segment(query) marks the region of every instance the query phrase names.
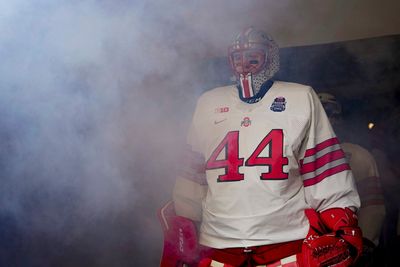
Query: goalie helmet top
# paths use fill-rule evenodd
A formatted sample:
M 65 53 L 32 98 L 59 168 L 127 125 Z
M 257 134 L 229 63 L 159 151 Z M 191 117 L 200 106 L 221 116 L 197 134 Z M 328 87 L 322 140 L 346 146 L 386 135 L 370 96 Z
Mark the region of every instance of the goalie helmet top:
M 264 32 L 256 29 L 253 27 L 249 27 L 237 35 L 237 36 L 228 50 L 230 64 L 237 80 L 241 98 L 247 102 L 251 103 L 256 102 L 262 97 L 265 92 L 260 92 L 261 87 L 269 80 L 270 80 L 279 69 L 279 47 L 271 37 Z

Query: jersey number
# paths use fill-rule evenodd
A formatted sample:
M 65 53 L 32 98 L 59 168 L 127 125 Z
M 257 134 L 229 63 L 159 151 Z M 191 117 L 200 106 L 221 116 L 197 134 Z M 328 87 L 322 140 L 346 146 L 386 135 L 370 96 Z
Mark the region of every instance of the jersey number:
M 283 156 L 283 131 L 279 129 L 273 129 L 267 134 L 254 151 L 246 161 L 244 166 L 269 166 L 269 171 L 261 174 L 260 179 L 265 180 L 280 180 L 288 178 L 288 174 L 283 172 L 283 166 L 288 164 L 288 158 Z M 239 157 L 239 131 L 231 131 L 233 132 L 228 132 L 224 138 L 213 152 L 206 163 L 206 169 L 214 169 L 225 168 L 225 173 L 218 176 L 218 182 L 239 181 L 244 179 L 244 174 L 239 173 L 239 167 L 243 166 L 244 159 Z M 267 146 L 268 148 L 267 157 L 261 157 L 260 155 Z M 218 158 L 224 149 L 225 153 L 223 159 L 218 159 Z

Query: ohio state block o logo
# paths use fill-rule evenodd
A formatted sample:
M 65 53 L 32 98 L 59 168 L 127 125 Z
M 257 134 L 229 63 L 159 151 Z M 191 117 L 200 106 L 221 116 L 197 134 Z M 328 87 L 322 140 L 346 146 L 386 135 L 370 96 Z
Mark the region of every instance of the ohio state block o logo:
M 250 126 L 251 125 L 251 121 L 249 117 L 244 117 L 242 123 L 241 121 L 241 126 L 246 127 Z

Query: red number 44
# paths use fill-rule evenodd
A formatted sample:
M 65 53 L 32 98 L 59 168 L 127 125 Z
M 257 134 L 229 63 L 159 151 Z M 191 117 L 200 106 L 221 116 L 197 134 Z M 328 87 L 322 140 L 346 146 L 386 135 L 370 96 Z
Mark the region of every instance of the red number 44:
M 267 134 L 247 160 L 245 162 L 245 166 L 269 166 L 269 171 L 261 174 L 260 179 L 265 180 L 280 180 L 288 178 L 288 174 L 283 171 L 283 166 L 288 165 L 288 158 L 283 156 L 283 131 L 280 129 L 273 129 Z M 206 163 L 206 169 L 216 169 L 225 168 L 225 173 L 218 176 L 218 182 L 236 181 L 244 180 L 244 174 L 239 173 L 239 167 L 243 166 L 244 160 L 243 158 L 239 158 L 239 131 L 231 131 L 233 132 L 228 132 L 224 138 L 213 152 Z M 267 157 L 261 157 L 260 155 L 267 146 L 268 148 Z M 222 152 L 225 151 L 225 155 L 219 159 L 218 159 Z

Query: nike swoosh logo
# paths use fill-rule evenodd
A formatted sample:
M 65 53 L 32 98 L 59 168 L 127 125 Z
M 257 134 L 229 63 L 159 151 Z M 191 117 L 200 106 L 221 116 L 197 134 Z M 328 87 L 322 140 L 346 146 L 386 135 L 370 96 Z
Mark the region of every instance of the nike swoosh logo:
M 217 121 L 215 119 L 214 124 L 218 124 L 227 120 L 227 118 Z

